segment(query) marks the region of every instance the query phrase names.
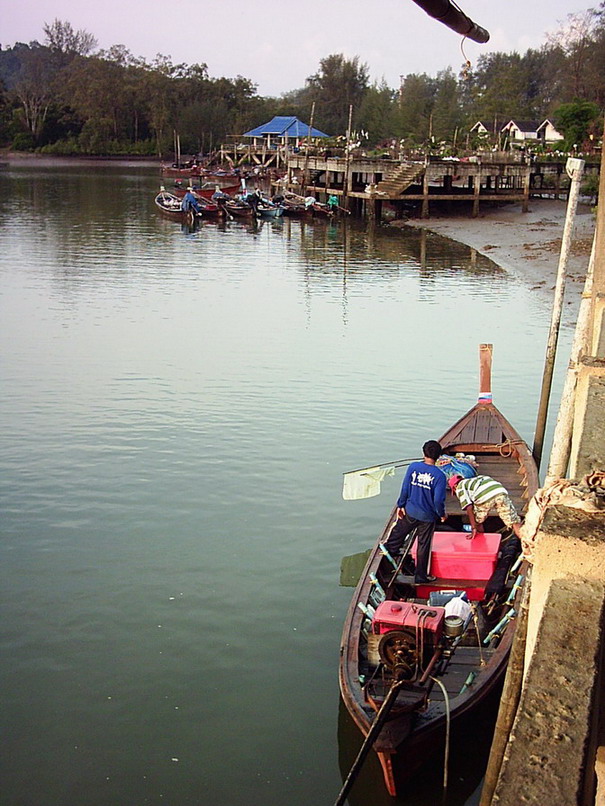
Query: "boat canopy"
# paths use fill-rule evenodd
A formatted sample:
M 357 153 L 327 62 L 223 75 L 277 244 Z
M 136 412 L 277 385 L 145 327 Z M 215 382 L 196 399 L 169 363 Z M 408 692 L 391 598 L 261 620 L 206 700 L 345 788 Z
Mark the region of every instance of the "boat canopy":
M 330 136 L 293 116 L 275 116 L 269 121 L 243 134 L 244 137 L 256 137 L 271 136 L 299 138 L 310 136 L 313 137 L 328 137 Z

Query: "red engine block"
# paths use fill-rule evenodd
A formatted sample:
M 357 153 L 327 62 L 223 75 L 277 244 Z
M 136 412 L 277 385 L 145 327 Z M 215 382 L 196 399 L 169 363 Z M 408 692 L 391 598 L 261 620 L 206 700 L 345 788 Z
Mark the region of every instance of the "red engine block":
M 372 621 L 372 630 L 374 634 L 381 635 L 393 630 L 410 629 L 416 630 L 418 627 L 431 633 L 433 647 L 438 643 L 442 635 L 445 616 L 445 609 L 441 607 L 432 607 L 427 605 L 400 601 L 385 600 L 377 608 Z

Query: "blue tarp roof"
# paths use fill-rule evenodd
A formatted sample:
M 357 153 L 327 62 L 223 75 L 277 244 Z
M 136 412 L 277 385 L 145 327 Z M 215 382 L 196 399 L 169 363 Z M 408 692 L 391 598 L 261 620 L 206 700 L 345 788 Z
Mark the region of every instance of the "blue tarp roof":
M 304 137 L 309 136 L 309 125 L 300 121 L 297 117 L 291 116 L 277 116 L 268 122 L 246 132 L 243 136 L 254 137 L 261 137 L 267 135 L 273 135 L 286 137 Z M 312 137 L 330 137 L 316 128 L 311 128 L 310 133 Z

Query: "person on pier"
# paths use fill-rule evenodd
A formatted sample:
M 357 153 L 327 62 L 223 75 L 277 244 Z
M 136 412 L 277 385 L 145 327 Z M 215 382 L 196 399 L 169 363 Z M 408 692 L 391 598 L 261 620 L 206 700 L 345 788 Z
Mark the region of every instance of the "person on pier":
M 429 576 L 428 570 L 432 540 L 437 521 L 445 521 L 446 474 L 435 465 L 442 452 L 441 446 L 436 440 L 429 440 L 423 446 L 423 461 L 415 462 L 409 465 L 404 478 L 397 504 L 397 519 L 384 545 L 391 554 L 396 555 L 402 547 L 405 537 L 415 530 L 418 543 L 416 559 L 415 583 L 420 584 L 434 581 L 435 577 Z
M 486 475 L 479 475 L 469 478 L 464 478 L 459 475 L 454 475 L 447 481 L 452 493 L 458 498 L 461 508 L 467 514 L 471 528 L 467 539 L 473 539 L 479 533 L 484 533 L 483 523 L 489 515 L 490 511 L 495 510 L 506 526 L 512 529 L 516 536 L 520 538 L 521 520 L 507 490 L 501 483 Z

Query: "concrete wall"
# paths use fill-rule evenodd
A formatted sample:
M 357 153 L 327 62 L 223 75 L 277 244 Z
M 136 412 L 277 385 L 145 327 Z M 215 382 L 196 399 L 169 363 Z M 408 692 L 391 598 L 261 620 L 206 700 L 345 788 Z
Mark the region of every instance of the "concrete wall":
M 539 634 L 535 646 L 492 803 L 507 806 L 530 804 L 536 806 L 568 806 L 594 803 L 595 780 L 596 730 L 601 691 L 602 644 L 605 603 L 605 581 L 572 578 L 554 580 L 550 586 L 545 600 Z

